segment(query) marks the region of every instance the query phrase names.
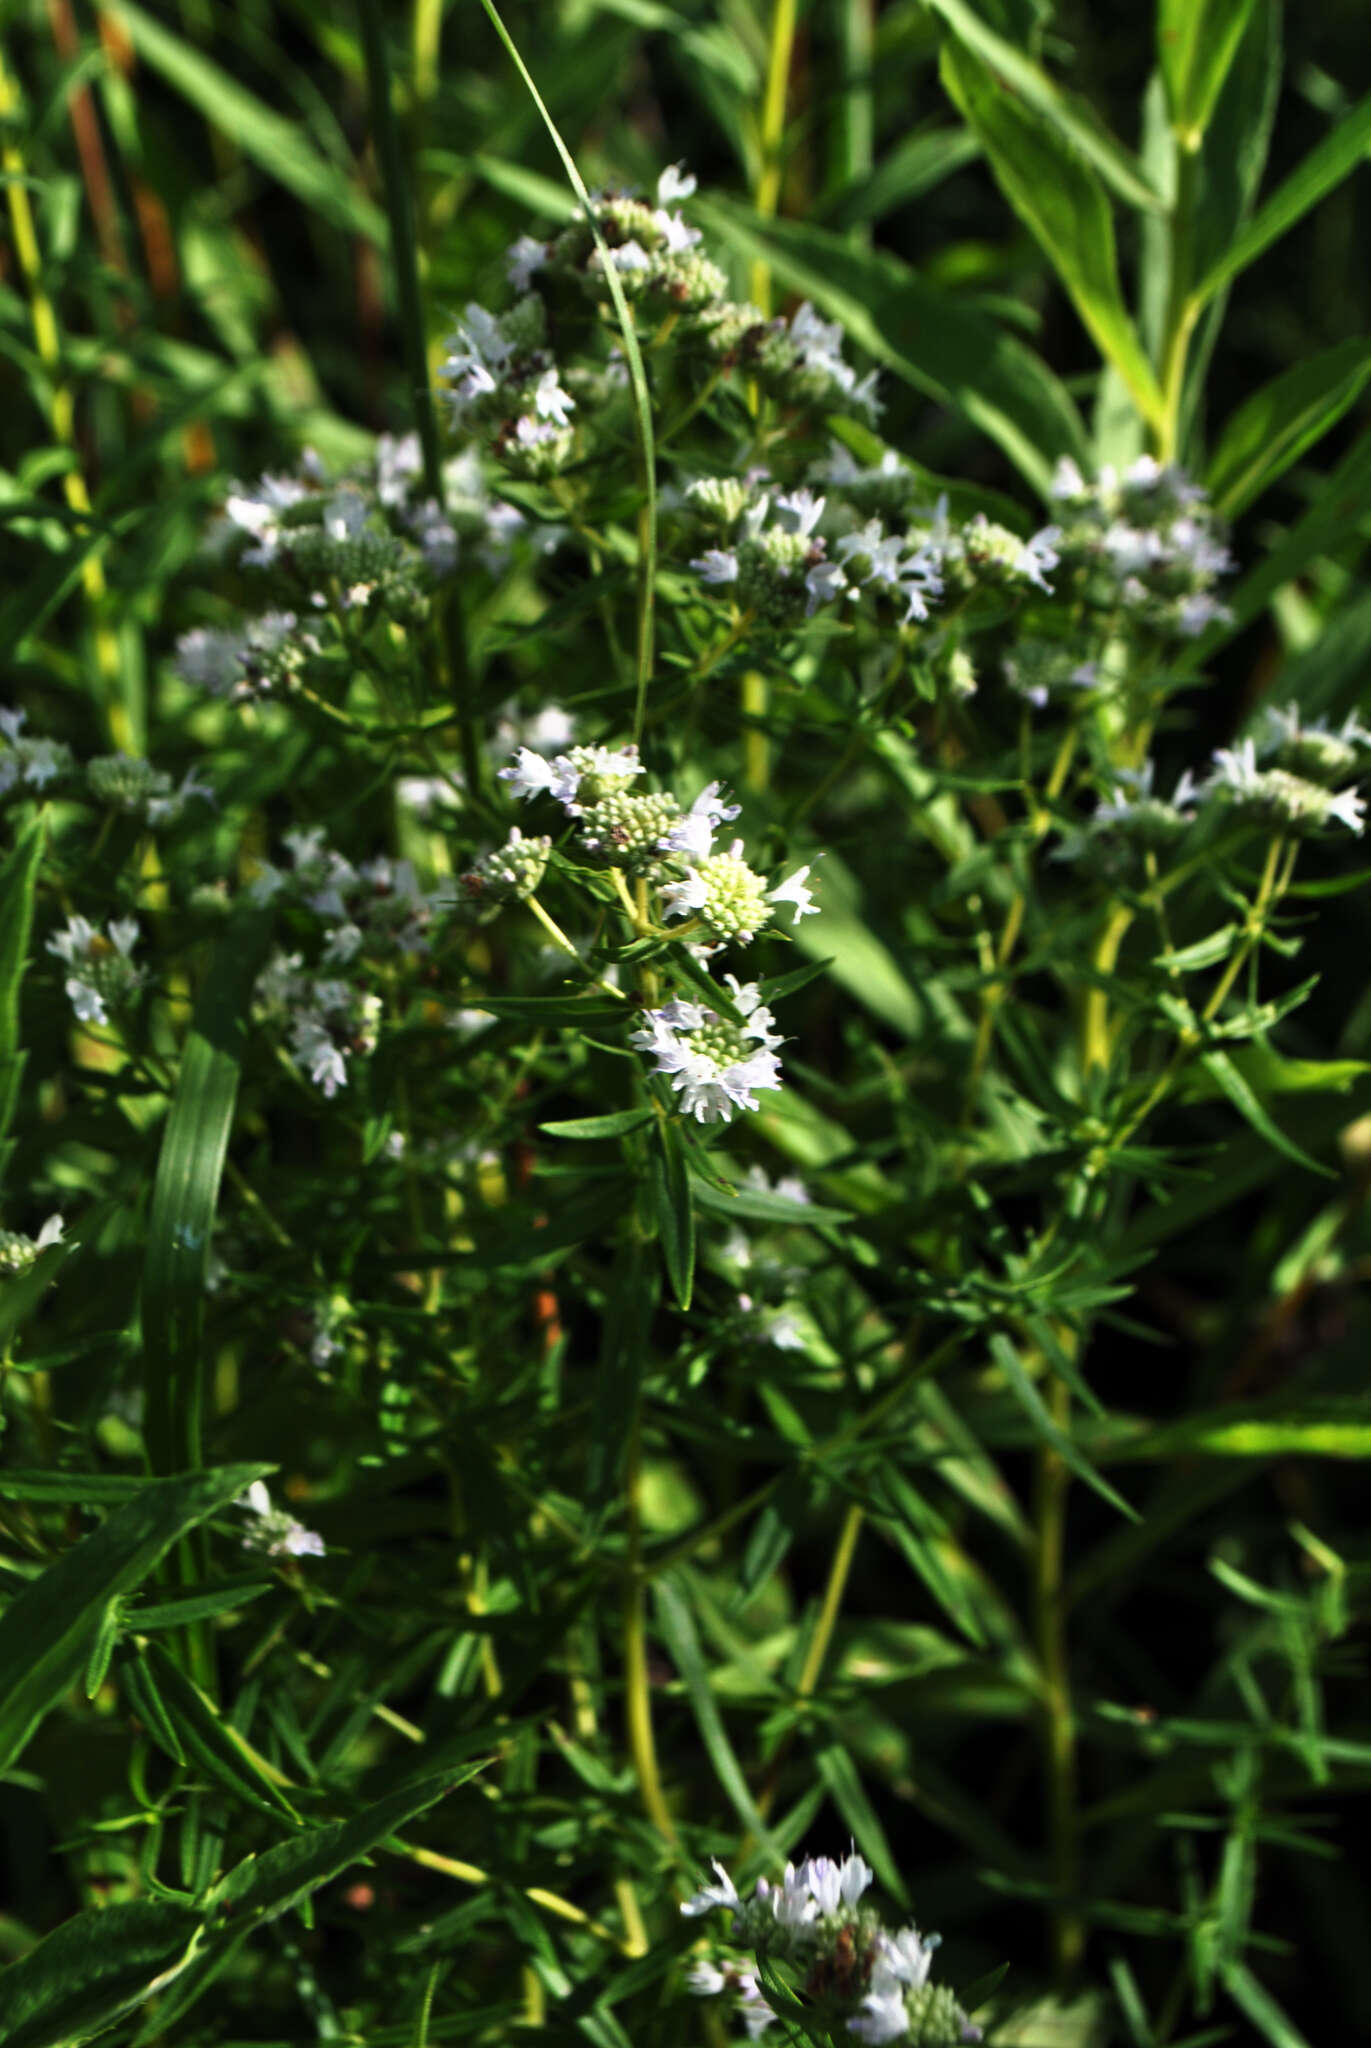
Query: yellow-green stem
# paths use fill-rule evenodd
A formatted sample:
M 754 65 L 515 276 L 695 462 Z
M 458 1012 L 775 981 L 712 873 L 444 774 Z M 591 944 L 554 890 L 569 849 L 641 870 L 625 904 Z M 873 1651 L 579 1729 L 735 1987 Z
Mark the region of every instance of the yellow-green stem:
M 760 793 L 768 788 L 770 759 L 768 738 L 761 724 L 767 711 L 768 699 L 767 681 L 760 671 L 750 670 L 743 675 L 741 687 L 741 707 L 744 719 L 744 779 L 746 787 Z
M 816 1689 L 831 1642 L 845 1593 L 865 1513 L 859 1505 L 852 1504 L 847 1509 L 834 1553 L 822 1602 L 795 1690 L 797 1699 L 808 1699 Z M 768 1770 L 767 1779 L 757 1798 L 757 1809 L 764 1817 L 768 1814 L 777 1790 L 781 1768 L 793 1738 L 788 1736 L 779 1745 Z
M 1082 1064 L 1086 1072 L 1107 1066 L 1110 1054 L 1107 989 L 1093 984 L 1087 991 L 1082 1026 Z M 1113 972 L 1122 942 L 1133 920 L 1134 912 L 1126 905 L 1114 904 L 1092 955 L 1092 965 L 1097 975 L 1106 976 Z
M 759 172 L 754 197 L 754 210 L 763 221 L 774 216 L 779 203 L 782 175 L 782 157 L 787 91 L 796 27 L 796 0 L 775 0 L 771 25 L 767 71 L 759 130 Z M 765 314 L 770 312 L 771 294 L 770 268 L 761 257 L 752 263 L 749 286 L 753 302 Z
M 29 296 L 30 317 L 39 358 L 48 377 L 48 413 L 53 440 L 74 456 L 62 479 L 70 512 L 88 522 L 92 508 L 84 476 L 75 452 L 73 396 L 62 374 L 61 347 L 55 312 L 42 280 L 42 262 L 29 195 L 29 185 L 23 153 L 12 138 L 17 129 L 19 98 L 0 49 L 0 123 L 11 132 L 0 151 L 15 251 Z M 81 567 L 82 586 L 91 617 L 92 635 L 110 741 L 122 752 L 137 753 L 140 746 L 128 708 L 119 698 L 120 662 L 116 635 L 100 616 L 107 590 L 99 548 L 87 552 Z

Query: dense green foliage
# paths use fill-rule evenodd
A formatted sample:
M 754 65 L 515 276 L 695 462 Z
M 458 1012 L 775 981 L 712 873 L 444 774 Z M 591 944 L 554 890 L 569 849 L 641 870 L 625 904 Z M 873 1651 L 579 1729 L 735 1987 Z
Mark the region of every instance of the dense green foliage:
M 14 2048 L 350 2042 L 718 2043 L 769 2001 L 773 2039 L 958 2041 L 1081 2048 L 1355 2041 L 1371 2031 L 1371 1871 L 1350 1819 L 1371 1775 L 1364 1679 L 1371 1054 L 1361 709 L 1371 640 L 1371 290 L 1357 259 L 1371 116 L 1357 8 L 1283 15 L 1279 0 L 1160 0 L 1152 12 L 1053 0 L 411 0 L 23 0 L 0 55 L 0 328 L 11 396 L 0 424 L 0 1322 L 0 2039 Z M 875 1887 L 807 1865 L 853 1844 Z

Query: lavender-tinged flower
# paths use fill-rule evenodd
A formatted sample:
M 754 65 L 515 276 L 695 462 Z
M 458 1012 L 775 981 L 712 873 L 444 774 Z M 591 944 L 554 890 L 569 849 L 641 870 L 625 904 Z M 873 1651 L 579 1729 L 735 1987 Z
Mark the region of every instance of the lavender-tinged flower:
M 243 1546 L 272 1556 L 321 1557 L 326 1553 L 322 1537 L 305 1528 L 285 1511 L 273 1508 L 268 1491 L 263 1482 L 259 1480 L 252 1483 L 245 1494 L 236 1504 L 251 1516 L 252 1520 L 243 1537 Z
M 711 852 L 715 828 L 721 823 L 734 820 L 739 814 L 740 806 L 724 804 L 719 795 L 721 784 L 714 780 L 695 799 L 688 812 L 673 825 L 660 842 L 663 851 L 681 852 L 697 861 Z
M 724 585 L 736 582 L 739 575 L 739 561 L 736 553 L 711 547 L 700 557 L 691 560 L 690 565 L 707 585 Z
M 819 606 L 836 600 L 844 591 L 849 589 L 848 580 L 842 568 L 835 562 L 823 561 L 808 568 L 805 578 L 805 587 L 807 595 L 806 616 L 812 616 Z
M 801 487 L 791 493 L 777 496 L 773 504 L 774 515 L 785 531 L 799 535 L 806 538 L 810 536 L 823 512 L 826 501 L 824 497 L 817 497 L 806 487 Z

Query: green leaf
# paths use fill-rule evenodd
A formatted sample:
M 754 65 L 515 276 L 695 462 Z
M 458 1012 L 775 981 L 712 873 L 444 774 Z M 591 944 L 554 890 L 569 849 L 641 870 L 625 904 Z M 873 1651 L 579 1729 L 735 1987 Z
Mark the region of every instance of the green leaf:
M 200 1360 L 206 1279 L 220 1182 L 232 1124 L 252 988 L 270 939 L 271 918 L 254 911 L 224 934 L 217 949 L 184 1045 L 176 1090 L 162 1140 L 149 1217 L 142 1298 L 147 1404 L 146 1438 L 152 1469 L 164 1473 L 196 1469 L 200 1460 Z
M 693 1286 L 695 1251 L 695 1233 L 692 1194 L 693 1182 L 687 1170 L 685 1150 L 679 1133 L 670 1123 L 660 1123 L 650 1167 L 658 1234 L 671 1287 L 681 1309 L 689 1308 Z
M 1095 172 L 1042 118 L 1013 97 L 968 49 L 951 41 L 944 43 L 940 59 L 944 87 L 981 140 L 1002 192 L 1040 243 L 1104 358 L 1116 368 L 1143 419 L 1160 426 L 1164 409 L 1160 389 L 1122 298 L 1118 274 L 1112 214 Z
M 1251 15 L 1253 0 L 1159 0 L 1157 18 L 1159 58 L 1172 124 L 1182 148 L 1198 148 Z
M 159 1644 L 149 1642 L 140 1651 L 167 1720 L 175 1731 L 178 1749 L 237 1799 L 260 1811 L 298 1823 L 301 1817 L 280 1788 L 282 1777 L 220 1715 L 217 1710 Z
M 384 246 L 387 232 L 384 214 L 360 191 L 355 181 L 320 155 L 308 140 L 299 120 L 274 111 L 220 66 L 130 0 L 109 0 L 109 13 L 128 34 L 139 56 L 192 105 L 248 159 L 302 201 L 305 206 L 347 231 Z
M 1222 1966 L 1222 1978 L 1229 1995 L 1272 2048 L 1311 2048 L 1307 2037 L 1292 2023 L 1282 2009 L 1243 1963 L 1235 1961 Z
M 366 1807 L 351 1818 L 308 1829 L 259 1855 L 247 1857 L 216 1882 L 204 1903 L 212 1924 L 211 1947 L 199 1957 L 159 2009 L 142 2039 L 169 2040 L 168 2028 L 197 1998 L 255 1927 L 307 1902 L 314 1892 L 393 1837 L 398 1829 L 486 1767 L 484 1759 L 444 1773 L 431 1775 Z
M 570 1140 L 592 1140 L 618 1137 L 640 1128 L 653 1119 L 655 1112 L 649 1105 L 602 1115 L 542 1123 L 537 1127 L 546 1134 Z
M 654 1585 L 654 1604 L 658 1629 L 685 1688 L 704 1749 L 719 1786 L 747 1830 L 761 1842 L 771 1845 L 772 1839 L 768 1826 L 755 1804 L 723 1724 L 682 1581 L 676 1573 L 666 1573 Z
M 0 1619 L 0 1770 L 15 1762 L 40 1720 L 81 1676 L 108 1602 L 139 1584 L 181 1535 L 224 1507 L 274 1467 L 246 1463 L 174 1479 L 146 1482 L 134 1499 L 115 1509 L 103 1526 L 80 1541 L 15 1597 Z
M 1294 1402 L 1283 1400 L 1197 1412 L 1182 1420 L 1111 1445 L 1106 1441 L 1094 1448 L 1103 1463 L 1168 1461 L 1176 1457 L 1199 1455 L 1233 1459 L 1308 1456 L 1355 1460 L 1371 1457 L 1371 1421 L 1360 1398 L 1324 1398 Z
M 1371 342 L 1354 338 L 1302 361 L 1254 393 L 1227 422 L 1208 469 L 1206 483 L 1217 510 L 1228 519 L 1237 516 L 1343 416 L 1360 395 L 1371 376 Z
M 1217 1048 L 1209 1048 L 1198 1055 L 1200 1063 L 1247 1122 L 1276 1149 L 1306 1169 L 1324 1177 L 1333 1177 L 1332 1170 L 1311 1157 L 1285 1135 L 1270 1117 L 1252 1087 L 1239 1071 L 1231 1057 Z
M 20 1044 L 19 991 L 27 959 L 37 878 L 45 841 L 45 828 L 41 815 L 26 828 L 0 869 L 0 1174 L 10 1149 L 4 1143 L 12 1116 L 26 1056 Z
M 618 1489 L 626 1450 L 638 1407 L 641 1383 L 646 1364 L 651 1321 L 656 1302 L 656 1276 L 645 1267 L 643 1244 L 632 1226 L 621 1237 L 609 1283 L 609 1297 L 604 1316 L 601 1354 L 597 1368 L 588 1441 L 586 1497 L 593 1508 L 601 1509 Z
M 138 1900 L 77 1913 L 0 1973 L 0 2038 L 7 2048 L 70 2048 L 93 2037 L 135 2007 L 190 1958 L 200 1931 L 200 1918 L 193 1910 L 167 1902 Z
M 996 442 L 1040 496 L 1047 500 L 1053 467 L 1062 454 L 1088 462 L 1088 441 L 1078 410 L 1062 384 L 1034 352 L 889 253 L 859 248 L 841 235 L 805 221 L 762 221 L 747 209 L 714 196 L 691 204 L 701 223 L 749 260 L 765 262 L 779 280 L 842 323 L 848 334 L 878 362 L 917 389 L 953 407 Z
M 125 1617 L 130 1630 L 136 1632 L 185 1626 L 196 1621 L 235 1611 L 272 1590 L 278 1582 L 271 1578 L 246 1576 L 222 1581 L 182 1598 L 128 1608 Z
M 1192 303 L 1202 305 L 1288 231 L 1302 216 L 1359 167 L 1371 145 L 1371 94 L 1355 106 L 1329 135 L 1306 156 L 1235 237 L 1192 291 Z
M 1226 599 L 1233 618 L 1226 626 L 1212 628 L 1195 643 L 1194 660 L 1201 665 L 1215 646 L 1230 638 L 1264 611 L 1274 591 L 1301 573 L 1313 559 L 1342 547 L 1358 521 L 1371 506 L 1371 432 L 1362 433 L 1332 473 L 1323 479 L 1308 509 L 1262 561 L 1258 561 Z
M 1088 161 L 1120 198 L 1133 207 L 1150 211 L 1162 210 L 1162 197 L 1134 156 L 1105 129 L 1088 103 L 1063 91 L 1032 58 L 994 30 L 966 0 L 926 0 L 930 8 L 944 20 L 962 46 L 976 54 L 1009 92 L 1057 131 L 1067 146 Z
M 1027 1414 L 1036 1434 L 1055 1451 L 1072 1472 L 1132 1522 L 1141 1519 L 1126 1499 L 1098 1474 L 1075 1442 L 1053 1419 L 1009 1338 L 1003 1333 L 992 1333 L 989 1346 L 1011 1390 Z

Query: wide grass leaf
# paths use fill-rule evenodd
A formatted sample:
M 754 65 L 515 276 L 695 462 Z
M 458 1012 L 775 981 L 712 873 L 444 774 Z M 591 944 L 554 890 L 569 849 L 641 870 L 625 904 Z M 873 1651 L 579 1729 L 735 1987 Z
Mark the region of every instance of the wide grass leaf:
M 102 1527 L 80 1541 L 24 1589 L 0 1617 L 0 1769 L 14 1763 L 40 1721 L 82 1675 L 109 1601 L 137 1587 L 178 1538 L 230 1503 L 272 1467 L 244 1463 L 168 1480 L 149 1481 L 135 1498 L 114 1510 Z
M 77 1913 L 0 1974 L 0 2039 L 7 2048 L 69 2048 L 88 2040 L 135 2007 L 188 1959 L 201 1927 L 198 1913 L 170 1902 L 138 1900 Z

